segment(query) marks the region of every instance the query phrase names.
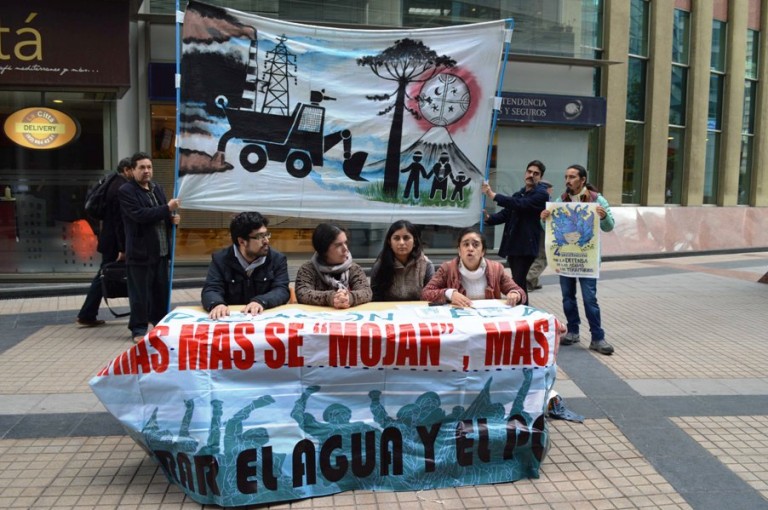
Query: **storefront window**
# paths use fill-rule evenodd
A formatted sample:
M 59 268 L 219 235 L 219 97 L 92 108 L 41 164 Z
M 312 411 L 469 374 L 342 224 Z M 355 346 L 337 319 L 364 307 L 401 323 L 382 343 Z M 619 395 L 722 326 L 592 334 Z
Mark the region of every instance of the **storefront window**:
M 689 20 L 690 16 L 688 12 L 675 8 L 672 53 L 672 70 L 670 100 L 668 145 L 667 164 L 665 182 L 665 204 L 680 204 L 682 195 L 685 132 L 686 126 L 687 90 L 689 47 Z
M 594 173 L 593 182 L 604 182 L 605 176 L 605 169 L 598 163 L 599 159 L 600 143 L 601 137 L 599 128 L 594 128 L 589 131 L 589 140 L 587 160 L 587 169 L 595 169 L 591 172 Z
M 61 273 L 94 272 L 102 260 L 96 251 L 96 222 L 90 221 L 84 216 L 84 200 L 86 191 L 106 172 L 105 141 L 109 136 L 103 129 L 110 124 L 112 104 L 98 95 L 89 93 L 25 92 L 0 92 L 0 125 L 5 125 L 7 119 L 15 112 L 25 108 L 38 107 L 50 108 L 64 113 L 76 121 L 80 134 L 65 146 L 49 149 L 34 149 L 21 146 L 11 141 L 7 134 L 0 135 L 0 273 Z
M 737 203 L 740 205 L 748 205 L 750 197 L 751 184 L 753 141 L 754 137 L 749 135 L 743 135 L 742 138 L 740 158 L 739 178 L 739 182 Z
M 514 33 L 511 42 L 511 51 L 515 53 L 560 56 L 591 59 L 600 57 L 602 46 L 602 16 L 603 0 L 568 0 L 560 2 L 552 2 L 541 0 L 511 0 L 506 2 L 500 2 L 501 8 L 500 17 L 513 18 L 515 23 Z
M 713 20 L 712 38 L 711 57 L 710 65 L 712 70 L 723 72 L 725 68 L 726 50 L 726 29 L 727 23 L 723 21 Z
M 277 4 L 278 17 L 284 20 L 348 24 L 367 24 L 367 3 L 362 0 L 314 0 L 310 2 L 303 0 L 280 0 Z M 267 2 L 259 2 L 260 7 Z
M 750 79 L 757 79 L 759 56 L 759 52 L 760 32 L 753 30 L 748 30 L 747 35 L 746 71 L 746 77 Z
M 725 67 L 726 23 L 722 21 L 713 20 L 711 59 L 710 91 L 708 111 L 707 154 L 705 161 L 704 194 L 703 204 L 717 204 L 717 199 L 719 172 L 720 134 L 722 127 L 722 108 L 725 77 L 724 71 Z
M 665 204 L 681 204 L 684 157 L 684 144 L 685 130 L 682 128 L 678 128 L 670 126 L 668 138 L 667 161 L 665 184 Z
M 641 199 L 642 181 L 642 172 L 644 148 L 644 129 L 645 125 L 643 123 L 627 122 L 625 133 L 624 164 L 622 199 L 622 204 L 639 204 Z
M 669 123 L 674 125 L 685 126 L 686 114 L 686 108 L 687 74 L 688 68 L 681 66 L 673 65 L 672 70 Z
M 645 0 L 631 0 L 631 5 L 629 41 L 629 54 L 648 56 L 648 41 L 649 9 L 649 3 Z
M 759 47 L 759 32 L 752 30 L 748 30 L 744 97 L 742 131 L 742 141 L 740 158 L 739 181 L 737 204 L 748 206 L 752 189 L 752 156 L 754 132 L 756 100 Z
M 642 172 L 644 147 L 646 82 L 648 54 L 649 12 L 649 5 L 647 1 L 641 0 L 632 0 L 631 5 L 628 70 L 625 143 L 622 200 L 623 204 L 639 204 L 641 200 L 643 181 Z
M 674 18 L 674 23 L 672 53 L 672 71 L 669 124 L 680 126 L 685 126 L 687 95 L 687 86 L 689 55 L 689 13 L 676 8 Z
M 708 110 L 708 129 L 713 130 L 721 130 L 722 115 L 721 115 L 724 85 L 724 75 L 721 73 L 711 73 L 710 78 L 710 84 Z
M 630 57 L 628 68 L 627 99 L 626 116 L 628 120 L 639 121 L 644 121 L 645 113 L 646 68 L 647 64 L 646 59 Z
M 716 194 L 717 190 L 717 174 L 719 165 L 720 137 L 720 132 L 709 131 L 707 134 L 706 153 L 705 166 L 703 204 L 716 204 L 717 198 Z
M 151 113 L 152 159 L 175 159 L 175 145 L 176 108 L 175 104 L 153 104 L 151 107 Z
M 690 13 L 679 9 L 675 9 L 674 14 L 673 37 L 672 60 L 674 62 L 687 65 L 689 61 L 690 23 Z
M 557 2 L 546 0 L 465 1 L 445 0 L 405 0 L 394 2 L 367 2 L 363 0 L 318 0 L 310 3 L 305 0 L 209 0 L 212 4 L 290 21 L 352 25 L 378 25 L 423 28 L 472 23 L 509 18 L 514 19 L 514 32 L 511 42 L 511 51 L 515 53 L 560 56 L 590 59 L 600 58 L 602 53 L 603 0 L 564 0 Z M 150 0 L 147 5 L 151 14 L 174 14 L 174 0 Z

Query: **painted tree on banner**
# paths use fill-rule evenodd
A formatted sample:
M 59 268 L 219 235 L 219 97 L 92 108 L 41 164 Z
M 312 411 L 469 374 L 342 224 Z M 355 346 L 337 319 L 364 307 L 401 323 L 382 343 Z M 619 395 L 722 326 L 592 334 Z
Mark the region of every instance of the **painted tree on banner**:
M 406 38 L 396 41 L 393 46 L 374 56 L 365 56 L 357 60 L 359 66 L 367 66 L 377 76 L 383 79 L 393 81 L 398 85 L 394 94 L 370 95 L 365 97 L 375 101 L 389 101 L 394 95 L 395 101 L 377 114 L 385 115 L 394 110 L 392 124 L 389 135 L 384 176 L 384 192 L 391 197 L 397 193 L 400 172 L 402 129 L 404 112 L 408 111 L 413 117 L 419 118 L 419 112 L 406 106 L 407 91 L 409 84 L 416 82 L 425 82 L 444 70 L 456 66 L 455 60 L 445 55 L 440 56 L 421 42 Z

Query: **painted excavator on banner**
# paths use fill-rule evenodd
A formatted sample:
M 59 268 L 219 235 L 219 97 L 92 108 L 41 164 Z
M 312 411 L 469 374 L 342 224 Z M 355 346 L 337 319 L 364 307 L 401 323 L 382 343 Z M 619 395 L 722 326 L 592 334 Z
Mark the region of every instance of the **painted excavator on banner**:
M 326 153 L 341 142 L 343 146 L 343 158 L 342 167 L 346 176 L 355 181 L 366 181 L 361 175 L 368 153 L 364 152 L 351 153 L 352 137 L 350 130 L 345 129 L 324 135 L 325 107 L 320 106 L 321 101 L 336 100 L 324 94 L 324 90 L 310 92 L 310 104 L 298 103 L 290 116 L 227 107 L 227 98 L 222 96 L 216 97 L 216 104 L 224 110 L 231 128 L 219 139 L 217 156 L 223 157 L 228 141 L 234 138 L 242 140 L 245 144 L 240 152 L 239 159 L 242 168 L 250 172 L 257 172 L 263 169 L 269 160 L 284 163 L 287 171 L 292 176 L 298 178 L 306 177 L 316 167 L 323 167 Z

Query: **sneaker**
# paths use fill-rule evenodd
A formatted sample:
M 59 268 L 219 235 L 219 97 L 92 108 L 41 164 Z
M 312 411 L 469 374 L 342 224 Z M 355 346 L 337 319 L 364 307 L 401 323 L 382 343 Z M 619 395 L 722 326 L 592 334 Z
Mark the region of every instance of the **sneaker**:
M 598 341 L 592 341 L 590 344 L 589 349 L 594 350 L 600 353 L 600 354 L 609 355 L 614 352 L 614 348 L 603 339 Z
M 568 332 L 561 338 L 560 343 L 562 345 L 570 345 L 578 343 L 580 341 L 580 337 L 578 333 Z
M 95 327 L 100 326 L 105 324 L 105 320 L 91 319 L 83 319 L 79 317 L 75 319 L 77 324 L 84 327 Z

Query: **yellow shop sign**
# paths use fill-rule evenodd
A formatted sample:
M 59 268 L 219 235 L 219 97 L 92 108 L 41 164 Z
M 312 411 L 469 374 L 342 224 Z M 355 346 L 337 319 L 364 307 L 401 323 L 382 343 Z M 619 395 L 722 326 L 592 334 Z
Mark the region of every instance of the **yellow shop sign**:
M 58 110 L 42 107 L 32 107 L 13 112 L 6 120 L 4 124 L 4 131 L 10 140 L 23 147 L 33 149 L 52 149 L 61 147 L 76 139 L 79 134 L 79 125 L 72 117 Z

